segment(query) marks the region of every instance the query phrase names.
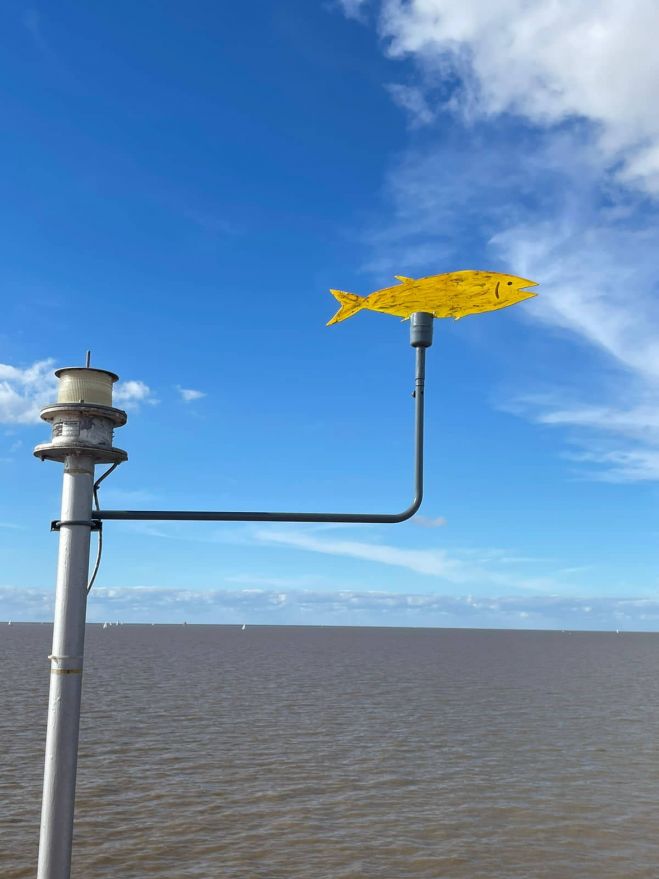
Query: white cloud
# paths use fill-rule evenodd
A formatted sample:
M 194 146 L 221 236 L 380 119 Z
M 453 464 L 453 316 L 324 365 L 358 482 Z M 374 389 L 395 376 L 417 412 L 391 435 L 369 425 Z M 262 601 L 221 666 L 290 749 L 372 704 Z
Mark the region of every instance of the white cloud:
M 113 401 L 115 405 L 128 409 L 137 409 L 142 404 L 156 405 L 159 401 L 155 398 L 153 390 L 147 384 L 140 380 L 119 381 L 114 387 L 113 396 Z
M 23 368 L 0 363 L 0 423 L 9 424 L 39 424 L 39 413 L 44 406 L 55 399 L 57 382 L 53 374 L 54 360 L 46 359 Z
M 504 253 L 507 261 L 521 274 L 530 270 L 542 279 L 543 294 L 536 299 L 531 313 L 538 318 L 584 338 L 591 344 L 600 348 L 620 365 L 646 379 L 659 383 L 659 340 L 655 329 L 659 322 L 659 304 L 654 296 L 657 286 L 654 253 L 654 232 L 632 229 L 593 217 L 571 216 L 566 212 L 556 224 L 556 216 L 536 225 L 516 225 L 494 237 L 491 242 Z
M 590 4 L 581 0 L 555 0 L 551 3 L 530 3 L 525 0 L 407 0 L 383 0 L 379 28 L 392 57 L 413 56 L 422 67 L 429 82 L 445 82 L 448 76 L 458 77 L 460 86 L 450 102 L 472 117 L 516 113 L 538 125 L 553 125 L 576 118 L 586 119 L 596 127 L 598 147 L 607 161 L 620 163 L 620 177 L 659 194 L 659 117 L 653 110 L 659 88 L 659 55 L 656 51 L 656 34 L 659 30 L 659 7 L 654 0 L 635 0 L 634 4 L 608 0 Z
M 657 407 L 648 403 L 631 406 L 621 406 L 582 404 L 572 402 L 567 393 L 550 393 L 522 396 L 506 404 L 503 408 L 516 414 L 527 414 L 538 423 L 550 426 L 569 427 L 598 434 L 608 434 L 659 447 L 659 413 Z
M 549 143 L 530 137 L 511 140 L 498 127 L 486 125 L 472 129 L 466 137 L 459 126 L 447 126 L 441 138 L 424 140 L 422 145 L 410 147 L 392 166 L 384 180 L 383 207 L 379 207 L 363 236 L 373 255 L 366 267 L 381 277 L 408 271 L 436 271 L 443 265 L 467 268 L 482 259 L 486 241 L 495 234 L 528 221 L 534 202 L 553 216 L 564 211 L 564 201 L 591 204 L 594 172 L 591 167 L 592 151 L 568 136 L 556 137 Z M 483 238 L 483 247 L 465 263 L 463 254 L 458 265 L 454 262 L 459 244 L 466 238 L 473 239 L 475 233 Z M 568 188 L 565 179 L 566 160 L 571 174 Z
M 389 84 L 387 88 L 395 103 L 408 112 L 411 127 L 420 127 L 432 123 L 436 118 L 436 113 L 431 107 L 422 89 L 418 87 L 400 84 Z
M 600 481 L 622 483 L 659 480 L 659 448 L 618 449 L 608 450 L 596 448 L 590 451 L 565 456 L 582 464 L 594 464 L 597 468 L 594 472 L 594 478 Z
M 356 20 L 363 20 L 364 11 L 368 3 L 368 0 L 336 0 L 339 6 L 347 17 Z
M 567 407 L 558 400 L 552 400 L 540 397 L 536 399 L 538 403 L 553 407 L 540 413 L 537 420 L 547 425 L 570 425 L 625 434 L 638 439 L 644 439 L 651 436 L 659 442 L 659 409 L 650 406 L 616 410 L 610 407 L 600 406 L 577 407 L 573 408 Z M 528 402 L 534 402 L 533 397 Z
M 184 402 L 189 402 L 200 399 L 204 398 L 207 394 L 204 392 L 199 390 L 183 388 L 179 386 L 176 386 L 179 393 L 181 397 Z
M 447 520 L 443 517 L 440 516 L 436 517 L 430 517 L 420 514 L 416 514 L 411 521 L 412 523 L 425 528 L 434 528 L 441 527 L 447 524 Z

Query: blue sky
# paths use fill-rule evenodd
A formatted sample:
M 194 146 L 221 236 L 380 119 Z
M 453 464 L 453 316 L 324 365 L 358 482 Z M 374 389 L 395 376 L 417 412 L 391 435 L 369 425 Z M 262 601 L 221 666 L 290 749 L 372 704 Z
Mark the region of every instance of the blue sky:
M 411 497 L 413 362 L 406 323 L 371 312 L 326 329 L 335 308 L 330 286 L 366 295 L 401 274 L 417 276 L 470 267 L 509 271 L 541 282 L 538 298 L 498 313 L 438 323 L 428 360 L 426 501 L 417 520 L 398 526 L 322 526 L 176 523 L 107 523 L 103 566 L 89 603 L 89 620 L 652 629 L 659 623 L 657 489 L 659 477 L 659 358 L 656 255 L 659 182 L 659 122 L 654 111 L 659 65 L 651 39 L 659 24 L 655 2 L 586 4 L 435 0 L 233 5 L 204 2 L 31 6 L 11 1 L 3 6 L 0 60 L 2 82 L 0 244 L 3 319 L 0 332 L 0 618 L 51 619 L 57 540 L 47 528 L 58 512 L 62 467 L 33 460 L 32 447 L 49 436 L 38 409 L 53 397 L 52 369 L 81 363 L 91 347 L 94 365 L 120 373 L 117 399 L 130 417 L 115 439 L 130 458 L 103 486 L 104 507 L 398 511 Z

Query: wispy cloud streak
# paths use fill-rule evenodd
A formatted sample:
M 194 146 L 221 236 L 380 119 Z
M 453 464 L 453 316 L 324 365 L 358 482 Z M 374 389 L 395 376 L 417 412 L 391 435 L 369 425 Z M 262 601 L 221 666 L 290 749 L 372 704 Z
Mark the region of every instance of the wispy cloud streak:
M 566 587 L 560 574 L 537 574 L 537 567 L 546 560 L 521 557 L 507 550 L 495 549 L 452 552 L 443 549 L 405 548 L 387 544 L 327 537 L 309 530 L 288 529 L 279 531 L 274 529 L 262 529 L 254 532 L 253 536 L 257 541 L 329 555 L 374 561 L 384 565 L 407 569 L 413 573 L 436 578 L 448 584 L 470 584 L 474 587 L 493 586 L 510 590 L 551 591 L 564 591 Z M 534 565 L 536 574 L 525 576 L 519 573 L 519 563 Z M 518 570 L 510 570 L 511 565 Z
M 450 558 L 447 553 L 440 549 L 411 549 L 382 544 L 344 539 L 340 540 L 320 537 L 316 534 L 304 531 L 284 530 L 280 531 L 264 529 L 256 533 L 256 538 L 264 542 L 273 543 L 324 554 L 337 555 L 377 562 L 398 567 L 403 567 L 416 573 L 442 577 L 453 582 L 459 582 L 465 579 L 464 565 L 456 559 Z

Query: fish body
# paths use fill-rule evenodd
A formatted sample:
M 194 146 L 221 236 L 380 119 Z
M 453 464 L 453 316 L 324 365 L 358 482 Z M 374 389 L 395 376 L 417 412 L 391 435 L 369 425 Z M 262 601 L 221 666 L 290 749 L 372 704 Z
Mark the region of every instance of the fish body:
M 458 319 L 467 315 L 497 310 L 538 295 L 523 288 L 537 286 L 536 282 L 516 276 L 493 272 L 473 270 L 466 270 L 415 279 L 397 275 L 398 284 L 378 290 L 365 297 L 333 289 L 330 291 L 341 304 L 341 308 L 328 323 L 328 326 L 339 322 L 364 309 L 395 315 L 406 319 L 416 312 L 432 313 L 434 317 Z

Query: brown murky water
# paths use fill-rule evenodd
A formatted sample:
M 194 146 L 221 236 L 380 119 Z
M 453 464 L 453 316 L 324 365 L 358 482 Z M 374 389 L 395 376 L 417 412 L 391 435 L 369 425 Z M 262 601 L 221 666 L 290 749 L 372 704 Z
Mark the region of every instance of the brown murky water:
M 407 879 L 611 877 L 659 878 L 659 635 L 436 630 L 165 626 L 89 627 L 88 631 L 73 869 L 74 879 L 178 879 L 182 877 L 245 879 Z M 0 626 L 0 877 L 10 879 L 35 876 L 48 679 L 49 625 Z

